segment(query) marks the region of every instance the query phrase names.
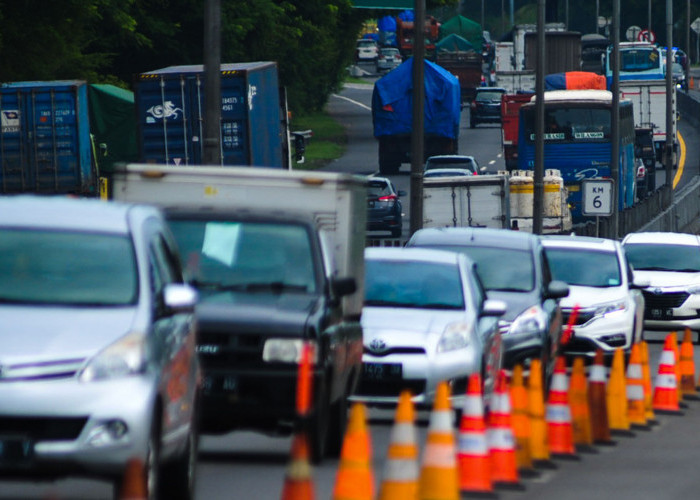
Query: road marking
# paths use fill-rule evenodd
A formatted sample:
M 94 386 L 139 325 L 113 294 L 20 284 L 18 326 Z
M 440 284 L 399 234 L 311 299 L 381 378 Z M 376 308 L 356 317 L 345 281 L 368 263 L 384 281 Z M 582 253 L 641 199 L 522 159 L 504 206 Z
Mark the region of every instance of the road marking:
M 680 151 L 680 156 L 678 164 L 678 168 L 675 176 L 673 180 L 672 188 L 675 189 L 680 180 L 681 179 L 684 167 L 686 151 L 685 144 L 681 132 L 677 131 L 679 141 Z
M 341 99 L 345 100 L 354 104 L 369 111 L 371 111 L 371 107 L 369 107 L 364 104 L 354 100 L 341 95 L 333 94 L 331 96 Z

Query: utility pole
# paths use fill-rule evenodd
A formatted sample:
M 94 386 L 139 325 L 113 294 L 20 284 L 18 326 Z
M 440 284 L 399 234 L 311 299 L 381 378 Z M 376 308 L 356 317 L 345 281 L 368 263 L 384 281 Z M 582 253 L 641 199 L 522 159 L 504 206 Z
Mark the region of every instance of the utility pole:
M 612 143 L 611 148 L 611 177 L 613 182 L 612 189 L 612 212 L 610 218 L 610 231 L 609 238 L 616 239 L 619 235 L 619 210 L 620 188 L 620 137 L 619 114 L 620 92 L 619 88 L 620 54 L 619 48 L 620 42 L 620 0 L 613 0 L 613 13 L 612 17 L 613 33 L 612 41 L 613 45 L 613 74 L 612 95 L 611 128 Z
M 673 108 L 672 104 L 673 86 L 672 63 L 673 63 L 673 7 L 672 0 L 666 0 L 666 33 L 667 37 L 666 62 L 666 139 L 664 151 L 665 179 L 665 185 L 672 187 L 673 168 L 674 160 L 674 137 L 672 128 L 673 124 Z M 673 190 L 669 189 L 672 197 Z
M 543 227 L 544 183 L 544 113 L 545 109 L 544 98 L 545 81 L 544 83 L 545 45 L 545 0 L 538 0 L 537 21 L 537 45 L 536 78 L 536 99 L 535 103 L 536 123 L 535 162 L 533 176 L 533 234 L 542 234 Z
M 221 13 L 220 0 L 205 0 L 204 33 L 204 52 L 203 56 L 204 64 L 205 95 L 207 96 L 204 115 L 203 160 L 204 165 L 222 165 L 222 159 L 220 143 L 221 95 L 220 71 L 221 57 Z
M 422 174 L 424 161 L 424 103 L 425 95 L 424 72 L 424 62 L 425 46 L 424 39 L 425 17 L 425 0 L 414 0 L 414 46 L 412 68 L 413 87 L 412 92 L 412 122 L 411 145 L 410 194 L 411 209 L 410 214 L 410 233 L 412 234 L 422 228 L 423 220 L 423 178 Z

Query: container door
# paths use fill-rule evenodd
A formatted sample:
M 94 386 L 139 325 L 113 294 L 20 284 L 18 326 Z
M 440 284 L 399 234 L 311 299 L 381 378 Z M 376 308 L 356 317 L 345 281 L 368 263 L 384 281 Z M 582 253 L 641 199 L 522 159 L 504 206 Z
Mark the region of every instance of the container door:
M 221 81 L 221 143 L 223 164 L 231 166 L 244 166 L 251 165 L 250 154 L 250 145 L 249 112 L 249 101 L 256 102 L 259 98 L 256 94 L 256 89 L 248 89 L 245 72 L 239 71 L 223 71 Z

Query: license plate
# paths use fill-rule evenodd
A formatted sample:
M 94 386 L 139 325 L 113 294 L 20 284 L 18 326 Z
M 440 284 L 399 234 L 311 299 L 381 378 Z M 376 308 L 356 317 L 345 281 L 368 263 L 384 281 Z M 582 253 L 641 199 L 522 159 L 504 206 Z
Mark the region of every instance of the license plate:
M 673 314 L 672 309 L 654 308 L 650 310 L 650 317 L 653 319 L 668 319 L 672 318 Z
M 230 375 L 219 376 L 205 375 L 203 378 L 202 390 L 207 394 L 223 393 L 228 394 L 234 394 L 238 392 L 238 381 L 237 377 Z
M 17 465 L 32 459 L 34 450 L 33 442 L 29 438 L 20 436 L 0 436 L 0 464 L 7 465 Z
M 363 363 L 363 378 L 367 380 L 380 380 L 384 381 L 399 380 L 402 378 L 402 365 L 399 363 Z

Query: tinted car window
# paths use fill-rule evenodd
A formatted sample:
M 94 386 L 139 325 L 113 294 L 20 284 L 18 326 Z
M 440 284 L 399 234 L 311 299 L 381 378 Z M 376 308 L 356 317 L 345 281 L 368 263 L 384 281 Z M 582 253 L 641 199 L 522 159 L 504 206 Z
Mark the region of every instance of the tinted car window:
M 436 263 L 405 261 L 390 261 L 378 260 L 366 260 L 365 305 L 396 307 L 409 307 L 431 309 L 462 309 L 464 305 L 464 299 L 459 270 L 456 266 Z
M 486 290 L 523 291 L 529 291 L 534 288 L 535 272 L 531 254 L 525 251 L 502 248 L 451 245 L 421 245 L 428 247 L 464 253 L 477 263 L 477 272 Z M 503 262 L 517 262 L 518 266 L 503 266 Z
M 132 243 L 128 236 L 65 231 L 0 229 L 0 300 L 10 302 L 83 305 L 124 305 L 136 303 L 138 295 L 137 268 Z
M 559 248 L 547 248 L 546 253 L 554 279 L 561 280 L 571 285 L 595 287 L 607 287 L 620 286 L 622 281 L 617 255 L 609 252 L 600 252 Z M 590 271 L 595 268 L 595 272 Z
M 503 92 L 493 91 L 478 91 L 476 97 L 476 101 L 500 101 L 503 94 Z
M 368 184 L 368 198 L 377 198 L 393 194 L 391 189 L 389 185 L 385 182 L 370 181 Z
M 638 244 L 625 244 L 624 249 L 627 256 L 628 260 L 635 270 L 663 270 L 696 272 L 700 271 L 700 248 L 693 246 L 683 245 L 653 244 Z

